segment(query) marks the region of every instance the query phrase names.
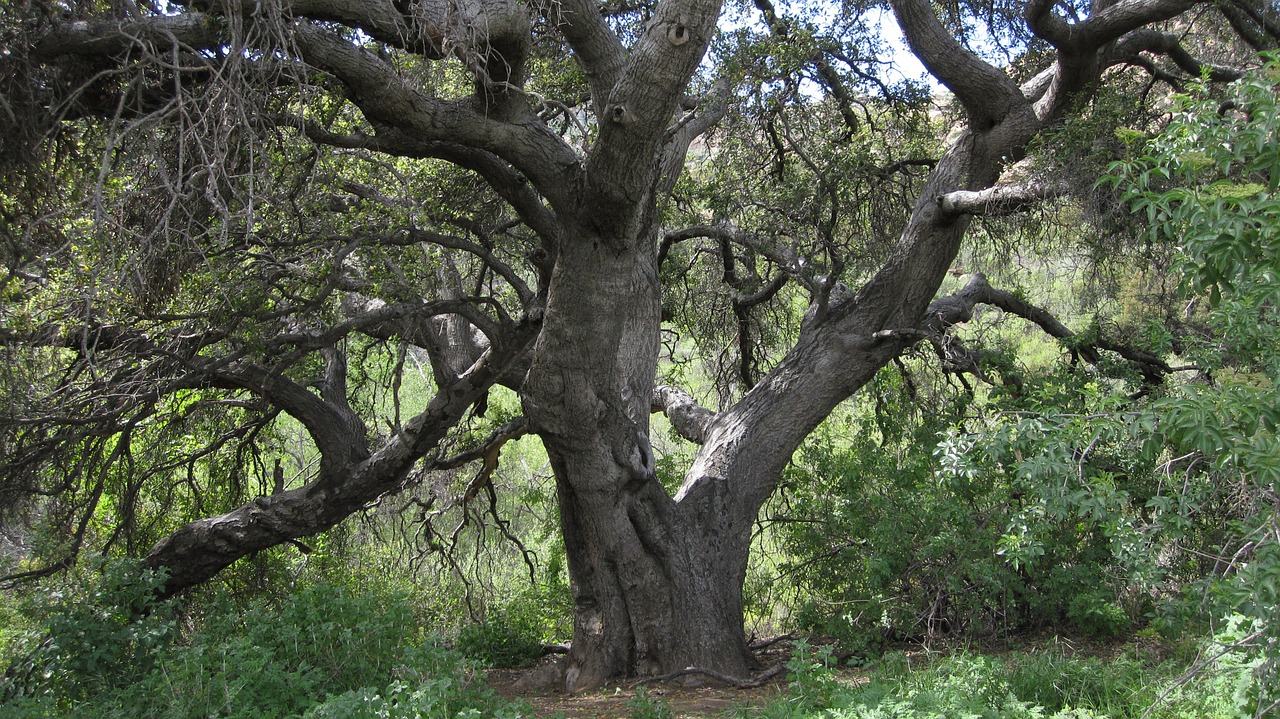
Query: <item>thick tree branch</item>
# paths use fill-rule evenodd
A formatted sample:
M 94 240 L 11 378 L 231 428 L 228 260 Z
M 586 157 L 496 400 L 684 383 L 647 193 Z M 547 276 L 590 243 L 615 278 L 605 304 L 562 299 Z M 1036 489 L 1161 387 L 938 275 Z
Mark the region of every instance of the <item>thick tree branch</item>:
M 64 22 L 56 25 L 35 43 L 31 52 L 33 58 L 46 61 L 62 55 L 117 55 L 138 47 L 168 47 L 181 46 L 196 49 L 212 48 L 226 42 L 227 34 L 223 21 L 217 17 L 201 13 L 185 13 L 176 16 L 124 21 L 117 20 Z
M 226 514 L 189 523 L 157 544 L 143 561 L 145 565 L 170 571 L 163 593 L 167 597 L 205 581 L 241 557 L 330 528 L 384 494 L 398 490 L 414 464 L 435 448 L 513 361 L 519 361 L 536 336 L 537 324 L 524 325 L 507 350 L 499 354 L 491 351 L 449 387 L 440 388 L 423 412 L 411 419 L 372 454 L 365 453 L 358 463 L 323 463 L 317 480 L 303 487 L 261 497 Z M 279 380 L 259 370 L 240 369 L 244 382 L 299 406 L 323 402 L 297 385 L 277 384 Z M 347 427 L 348 436 L 337 440 L 342 445 L 364 442 L 364 428 Z M 301 393 L 310 398 L 284 397 Z M 335 427 L 333 433 L 345 431 Z
M 307 430 L 322 455 L 322 463 L 328 463 L 337 471 L 343 467 L 349 467 L 368 457 L 369 453 L 363 420 L 345 405 L 345 395 L 341 404 L 327 401 L 288 378 L 253 362 L 243 360 L 220 366 L 214 362 L 207 362 L 198 371 L 208 376 L 212 385 L 232 389 L 244 389 L 264 398 L 300 422 Z
M 502 328 L 490 318 L 477 310 L 477 304 L 493 304 L 482 298 L 461 298 L 454 300 L 443 300 L 431 302 L 411 301 L 365 307 L 344 321 L 320 331 L 283 333 L 268 340 L 268 347 L 290 347 L 299 352 L 311 351 L 335 345 L 338 341 L 356 331 L 377 332 L 376 328 L 392 326 L 409 327 L 433 317 L 445 314 L 461 315 L 493 341 L 502 341 Z
M 979 191 L 954 191 L 938 197 L 937 202 L 943 213 L 952 216 L 962 214 L 990 216 L 1000 216 L 1018 213 L 1040 205 L 1046 199 L 1062 196 L 1068 189 L 1065 185 L 1034 183 L 1022 185 L 999 185 Z
M 784 286 L 790 277 L 785 273 L 779 272 L 754 292 L 746 293 L 735 292 L 732 298 L 735 308 L 746 309 L 770 301 Z
M 701 97 L 689 100 L 686 104 L 687 112 L 670 132 L 668 144 L 663 152 L 656 195 L 662 202 L 669 196 L 685 168 L 689 149 L 693 142 L 721 121 L 726 113 L 730 94 L 730 88 L 727 78 L 722 77 L 716 82 L 711 90 Z
M 549 253 L 554 252 L 560 240 L 560 231 L 556 214 L 545 205 L 538 191 L 528 182 L 526 177 L 494 153 L 449 142 L 423 142 L 397 129 L 388 128 L 380 132 L 370 148 L 402 156 L 441 159 L 474 172 L 486 181 L 490 187 L 514 209 L 524 223 L 544 240 Z M 569 147 L 561 143 L 545 160 L 548 165 L 560 168 L 565 178 L 564 185 L 573 186 L 579 170 L 577 157 Z M 571 194 L 554 191 L 554 187 L 545 194 L 553 204 L 563 204 L 571 199 Z M 550 272 L 550 256 L 537 263 L 546 274 Z
M 1217 9 L 1225 16 L 1234 31 L 1253 48 L 1258 51 L 1273 50 L 1280 46 L 1280 9 L 1267 0 L 1230 0 L 1226 2 L 1216 4 Z
M 987 129 L 1005 118 L 1018 106 L 1026 103 L 1021 91 L 1005 73 L 983 61 L 963 47 L 955 37 L 943 27 L 928 0 L 893 0 L 892 5 L 899 24 L 910 48 L 930 72 L 952 92 L 964 108 L 972 125 L 978 129 Z
M 1193 78 L 1198 78 L 1205 74 L 1212 82 L 1230 82 L 1242 77 L 1243 73 L 1236 69 L 1202 62 L 1186 50 L 1175 35 L 1148 28 L 1144 28 L 1130 33 L 1120 40 L 1108 54 L 1107 64 L 1115 64 L 1121 61 L 1137 59 L 1142 52 L 1158 54 L 1168 57 L 1178 68 Z
M 582 68 L 587 78 L 593 102 L 599 112 L 605 107 L 623 69 L 626 58 L 626 50 L 619 39 L 608 26 L 600 12 L 597 4 L 586 0 L 536 0 L 534 6 L 551 22 L 555 24 L 572 48 L 574 57 Z
M 285 0 L 277 5 L 282 16 L 338 23 L 357 30 L 379 42 L 435 59 L 443 58 L 445 28 L 428 23 L 425 17 L 410 17 L 400 12 L 390 0 L 361 0 L 355 3 L 348 0 Z M 245 5 L 227 0 L 175 0 L 170 4 L 188 9 L 188 14 L 199 11 L 224 15 L 245 15 L 247 20 L 264 23 L 264 18 L 260 16 L 261 6 Z
M 1194 7 L 1200 0 L 1122 0 L 1099 11 L 1083 22 L 1070 23 L 1053 12 L 1055 0 L 1030 0 L 1026 6 L 1025 17 L 1028 25 L 1034 33 L 1064 53 L 1078 55 L 1094 51 L 1132 31 L 1152 23 L 1170 19 Z
M 673 427 L 681 437 L 696 444 L 701 444 L 705 441 L 707 428 L 715 417 L 715 413 L 700 406 L 692 396 L 680 389 L 669 385 L 658 385 L 653 389 L 652 411 L 665 413 Z
M 608 214 L 630 206 L 653 191 L 653 167 L 636 159 L 657 156 L 684 91 L 710 43 L 721 8 L 721 0 L 662 0 L 657 6 L 646 30 L 631 49 L 624 67 L 601 110 L 599 135 L 587 160 L 587 190 L 600 203 L 596 208 Z M 610 222 L 627 221 L 624 214 Z M 592 221 L 598 225 L 604 218 L 597 216 Z
M 982 274 L 975 274 L 960 292 L 937 300 L 931 305 L 923 327 L 930 335 L 943 336 L 951 326 L 971 320 L 975 304 L 989 304 L 1034 323 L 1050 336 L 1063 340 L 1071 340 L 1072 352 L 1092 365 L 1099 361 L 1097 350 L 1113 351 L 1133 364 L 1149 385 L 1161 384 L 1165 376 L 1177 370 L 1158 357 L 1120 344 L 1101 339 L 1090 342 L 1080 342 L 1077 335 L 1046 310 L 1030 303 L 1011 293 L 992 287 Z

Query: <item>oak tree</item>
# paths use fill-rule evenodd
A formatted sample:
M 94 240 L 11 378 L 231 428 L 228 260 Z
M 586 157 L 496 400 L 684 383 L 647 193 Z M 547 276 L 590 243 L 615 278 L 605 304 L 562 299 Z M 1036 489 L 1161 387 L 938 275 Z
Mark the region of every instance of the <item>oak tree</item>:
M 827 415 L 912 344 L 938 340 L 982 302 L 1034 314 L 1035 309 L 977 279 L 956 297 L 936 297 L 975 216 L 1014 213 L 1064 191 L 1017 169 L 1039 136 L 1086 109 L 1102 87 L 1137 73 L 1163 83 L 1235 77 L 1233 42 L 1266 50 L 1280 37 L 1274 9 L 1261 1 L 1115 0 L 970 4 L 896 0 L 888 4 L 911 52 L 949 96 L 945 145 L 935 157 L 902 152 L 853 165 L 865 177 L 902 178 L 907 197 L 847 192 L 857 180 L 807 154 L 776 104 L 826 107 L 833 157 L 858 133 L 920 132 L 928 118 L 895 127 L 925 95 L 884 79 L 878 5 L 851 3 L 800 13 L 759 0 L 727 26 L 721 0 L 597 3 L 584 0 L 178 0 L 16 0 L 0 10 L 5 294 L 0 335 L 6 345 L 3 490 L 12 513 L 37 507 L 71 536 L 39 574 L 62 567 L 91 536 L 110 546 L 142 536 L 132 504 L 146 491 L 190 496 L 195 521 L 167 529 L 155 546 L 129 547 L 168 572 L 167 594 L 203 583 L 243 556 L 325 530 L 379 498 L 409 488 L 429 470 L 479 458 L 490 464 L 504 440 L 531 432 L 551 457 L 576 616 L 566 686 L 591 688 L 616 675 L 659 674 L 692 666 L 739 678 L 751 672 L 741 597 L 754 521 L 794 450 Z M 722 263 L 740 388 L 713 409 L 699 405 L 687 389 L 661 383 L 664 264 L 683 243 L 705 243 Z M 724 214 L 672 203 L 691 156 L 706 164 L 734 138 L 710 135 L 734 113 L 749 117 L 780 178 L 789 156 L 818 176 L 798 211 Z M 699 449 L 674 493 L 658 480 L 649 429 L 655 411 Z M 496 385 L 517 392 L 523 412 L 471 449 L 451 455 L 458 427 L 479 413 Z M 414 407 L 390 387 L 391 418 L 357 389 L 389 377 L 394 385 L 415 357 L 427 357 L 434 393 Z M 283 482 L 275 431 L 287 419 L 303 427 L 319 461 L 299 483 Z M 760 356 L 758 307 L 773 301 L 806 307 L 776 356 Z M 879 245 L 862 244 L 838 223 L 875 197 Z M 198 464 L 226 479 L 220 500 L 200 491 Z M 1221 58 L 1216 65 L 1194 56 L 1186 37 Z M 386 346 L 391 369 L 381 376 L 368 368 Z M 1139 356 L 1156 382 L 1167 366 Z

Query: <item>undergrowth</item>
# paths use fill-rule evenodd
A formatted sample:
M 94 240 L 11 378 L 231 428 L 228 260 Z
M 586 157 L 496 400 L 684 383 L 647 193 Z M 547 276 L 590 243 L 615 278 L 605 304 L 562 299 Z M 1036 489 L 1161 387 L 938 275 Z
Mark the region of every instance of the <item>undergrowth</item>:
M 761 708 L 739 710 L 739 719 L 1146 719 L 1240 718 L 1256 716 L 1256 680 L 1251 663 L 1228 652 L 1218 657 L 1209 670 L 1188 677 L 1186 662 L 1164 659 L 1133 645 L 1114 657 L 1071 656 L 1056 645 L 1034 652 L 985 655 L 963 652 L 935 659 L 915 660 L 900 652 L 886 653 L 858 682 L 843 681 L 831 663 L 831 652 L 799 645 L 788 665 L 789 687 L 785 697 Z
M 159 578 L 139 573 L 135 565 L 111 562 L 86 586 L 65 588 L 30 598 L 24 610 L 29 622 L 22 635 L 10 640 L 0 692 L 0 714 L 8 719 L 43 719 L 90 716 L 100 719 L 184 719 L 188 718 L 267 719 L 271 717 L 417 719 L 526 716 L 524 708 L 500 700 L 484 683 L 477 667 L 458 653 L 441 645 L 418 626 L 406 595 L 384 591 L 363 591 L 325 583 L 312 584 L 274 603 L 256 602 L 238 611 L 228 604 L 205 607 L 197 627 L 184 629 L 171 605 L 152 601 L 150 592 Z

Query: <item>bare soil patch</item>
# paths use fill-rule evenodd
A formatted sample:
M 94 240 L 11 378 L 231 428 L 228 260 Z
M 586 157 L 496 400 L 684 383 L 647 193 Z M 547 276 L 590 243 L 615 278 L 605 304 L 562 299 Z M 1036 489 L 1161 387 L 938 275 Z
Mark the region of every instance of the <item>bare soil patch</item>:
M 568 695 L 543 679 L 550 675 L 544 664 L 529 669 L 511 670 L 490 670 L 487 675 L 488 684 L 504 698 L 524 700 L 540 719 L 561 716 L 571 719 L 629 719 L 634 711 L 628 705 L 639 689 L 629 682 L 578 695 Z M 785 672 L 762 686 L 746 689 L 727 687 L 695 676 L 683 677 L 664 684 L 645 684 L 644 689 L 653 701 L 666 701 L 677 719 L 706 719 L 719 716 L 735 708 L 764 705 L 781 697 L 786 691 Z M 766 668 L 786 659 L 787 652 L 767 652 L 760 655 L 761 664 Z

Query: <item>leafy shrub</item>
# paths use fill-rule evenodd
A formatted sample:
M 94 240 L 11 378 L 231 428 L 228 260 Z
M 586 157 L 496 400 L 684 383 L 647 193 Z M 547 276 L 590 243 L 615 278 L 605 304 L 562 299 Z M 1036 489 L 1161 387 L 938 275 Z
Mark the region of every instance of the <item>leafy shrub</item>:
M 651 696 L 645 687 L 641 686 L 636 691 L 633 697 L 626 702 L 631 719 L 674 719 L 674 714 L 667 700 Z
M 962 653 L 934 660 L 925 666 L 909 668 L 902 654 L 873 668 L 867 681 L 850 685 L 833 681 L 829 675 L 819 681 L 826 689 L 816 693 L 810 680 L 793 681 L 788 696 L 761 709 L 758 714 L 765 719 L 932 719 L 959 717 L 974 719 L 1116 719 L 1250 716 L 1240 698 L 1240 679 L 1249 671 L 1223 672 L 1182 685 L 1182 667 L 1167 661 L 1148 661 L 1128 652 L 1108 661 L 1094 657 L 1068 657 L 1056 646 L 1041 651 L 997 657 Z M 796 665 L 800 672 L 823 671 L 810 657 L 809 669 Z M 1165 687 L 1180 687 L 1162 697 Z
M 136 561 L 98 558 L 79 573 L 34 597 L 27 609 L 32 622 L 25 636 L 13 637 L 12 662 L 0 684 L 0 698 L 23 696 L 56 696 L 71 700 L 83 699 L 133 683 L 153 669 L 177 633 L 170 604 L 155 601 L 156 592 L 165 579 L 161 573 L 143 570 Z
M 803 641 L 796 643 L 793 653 L 786 665 L 788 670 L 788 690 L 793 701 L 801 707 L 823 707 L 829 704 L 838 687 L 833 666 L 833 649 L 829 646 L 813 648 Z
M 538 628 L 530 622 L 505 612 L 496 612 L 481 622 L 463 627 L 459 632 L 457 647 L 466 656 L 491 666 L 507 668 L 527 666 L 542 655 L 542 644 L 537 634 Z
M 457 647 L 464 655 L 493 667 L 508 668 L 528 666 L 542 656 L 543 644 L 570 636 L 572 629 L 571 604 L 568 585 L 559 580 L 558 561 L 554 557 L 548 568 L 549 583 L 523 588 L 507 601 L 499 605 L 481 622 L 464 626 L 459 631 Z
M 1131 497 L 1136 491 L 1105 472 L 1082 472 L 1071 448 L 1090 445 L 1093 430 L 1082 421 L 1061 437 L 1030 420 L 980 433 L 963 406 L 927 415 L 899 405 L 902 378 L 897 367 L 882 370 L 867 405 L 820 428 L 792 462 L 783 506 L 790 521 L 778 527 L 787 560 L 779 568 L 808 599 L 791 617 L 795 628 L 834 639 L 844 651 L 873 654 L 887 641 L 915 637 L 968 634 L 980 636 L 1046 627 L 1073 628 L 1093 636 L 1117 636 L 1127 629 L 1131 609 L 1114 600 L 1127 578 L 1118 568 L 1132 534 L 1130 521 L 1142 508 Z M 1126 435 L 1109 427 L 1093 446 L 1099 461 L 1127 471 L 1124 482 L 1140 482 L 1150 472 Z M 1048 394 L 1070 396 L 1080 402 L 1081 382 L 1063 371 L 1037 378 Z M 1080 603 L 1080 587 L 1091 587 L 1098 595 L 1092 604 Z
M 1080 592 L 1068 602 L 1067 617 L 1078 631 L 1086 636 L 1096 639 L 1113 639 L 1121 636 L 1130 628 L 1132 623 L 1126 611 L 1113 601 L 1109 600 L 1102 592 L 1094 591 Z
M 176 644 L 173 621 L 141 599 L 154 588 L 136 574 L 110 568 L 99 583 L 76 593 L 77 600 L 47 599 L 38 605 L 49 640 L 37 644 L 40 684 L 12 692 L 5 716 L 33 717 L 94 716 L 104 719 L 179 719 L 183 718 L 264 719 L 301 716 L 315 709 L 316 716 L 381 716 L 392 717 L 521 716 L 521 708 L 503 703 L 482 684 L 474 667 L 461 656 L 428 639 L 418 627 L 405 594 L 360 590 L 318 583 L 286 596 L 277 607 L 260 601 L 236 610 L 228 599 L 204 607 L 203 624 Z M 136 611 L 137 606 L 154 608 L 150 613 Z
M 522 704 L 505 702 L 474 676 L 466 664 L 440 654 L 450 670 L 442 671 L 444 667 L 437 665 L 432 675 L 425 676 L 412 671 L 407 679 L 397 679 L 383 689 L 367 687 L 338 694 L 312 707 L 303 715 L 304 719 L 476 719 L 483 717 L 498 719 L 515 719 L 532 715 Z
M 1099 184 L 1116 187 L 1131 210 L 1148 218 L 1148 240 L 1167 244 L 1179 250 L 1184 291 L 1196 300 L 1209 299 L 1211 322 L 1221 330 L 1212 341 L 1199 343 L 1188 351 L 1200 365 L 1215 373 L 1216 382 L 1187 387 L 1154 406 L 1157 427 L 1174 456 L 1190 457 L 1195 464 L 1184 471 L 1192 491 L 1152 499 L 1158 527 L 1172 540 L 1213 549 L 1205 554 L 1233 557 L 1231 569 L 1210 583 L 1215 618 L 1228 634 L 1243 623 L 1253 629 L 1229 645 L 1228 654 L 1242 654 L 1254 668 L 1253 711 L 1260 714 L 1280 708 L 1280 703 L 1280 565 L 1280 517 L 1276 512 L 1280 475 L 1280 261 L 1280 111 L 1275 85 L 1280 81 L 1280 54 L 1265 55 L 1266 67 L 1231 84 L 1225 98 L 1202 87 L 1176 99 L 1168 130 L 1142 145 L 1141 154 L 1112 164 Z M 1192 518 L 1217 503 L 1228 509 L 1214 517 L 1225 531 L 1206 542 L 1188 536 Z

